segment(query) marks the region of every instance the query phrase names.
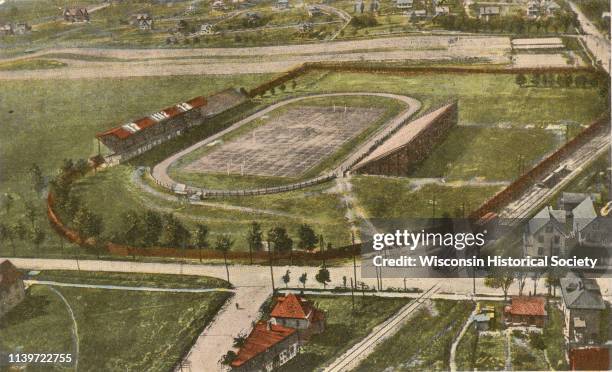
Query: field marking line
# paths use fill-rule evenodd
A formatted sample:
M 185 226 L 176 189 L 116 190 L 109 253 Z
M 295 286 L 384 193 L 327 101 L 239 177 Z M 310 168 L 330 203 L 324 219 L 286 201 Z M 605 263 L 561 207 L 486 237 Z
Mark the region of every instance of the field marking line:
M 78 370 L 79 346 L 78 325 L 72 308 L 67 300 L 63 295 L 63 294 L 53 287 L 49 286 L 48 288 L 50 289 L 60 297 L 65 304 L 73 323 L 73 336 L 75 351 L 75 366 L 74 364 L 75 371 L 79 371 Z

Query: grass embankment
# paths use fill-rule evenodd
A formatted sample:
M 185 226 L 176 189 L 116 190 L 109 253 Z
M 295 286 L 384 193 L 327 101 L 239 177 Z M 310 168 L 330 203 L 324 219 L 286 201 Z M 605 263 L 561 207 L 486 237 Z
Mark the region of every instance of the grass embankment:
M 421 308 L 397 333 L 380 344 L 375 349 L 356 369 L 356 371 L 403 370 L 449 370 L 450 351 L 452 343 L 459 333 L 473 308 L 473 303 L 465 301 L 434 300 L 431 308 Z
M 326 313 L 326 327 L 323 333 L 312 337 L 310 341 L 302 348 L 300 354 L 281 368 L 282 371 L 294 371 L 298 370 L 307 371 L 316 370 L 340 355 L 369 334 L 374 327 L 382 322 L 398 311 L 403 306 L 410 302 L 410 299 L 392 298 L 362 297 L 356 294 L 355 299 L 355 312 L 352 312 L 352 304 L 350 296 L 305 296 L 310 300 L 314 302 L 316 307 Z

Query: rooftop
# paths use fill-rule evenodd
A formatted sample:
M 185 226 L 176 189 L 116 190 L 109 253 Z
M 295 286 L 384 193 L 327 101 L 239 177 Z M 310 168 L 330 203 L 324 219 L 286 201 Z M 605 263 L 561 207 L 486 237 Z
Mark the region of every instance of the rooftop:
M 535 297 L 520 296 L 518 297 L 513 297 L 511 300 L 511 305 L 506 306 L 505 312 L 515 315 L 540 316 L 546 316 L 547 314 L 545 307 L 545 299 L 542 297 Z
M 606 308 L 597 282 L 593 279 L 582 278 L 573 272 L 569 272 L 565 278 L 560 279 L 563 300 L 567 308 L 572 309 L 587 309 L 602 310 Z
M 282 318 L 303 319 L 307 319 L 313 311 L 313 307 L 310 302 L 294 294 L 288 294 L 284 297 L 277 298 L 277 302 L 271 313 L 271 317 Z
M 268 323 L 264 321 L 260 321 L 255 326 L 247 338 L 243 347 L 238 352 L 237 357 L 231 364 L 232 367 L 240 367 L 251 359 L 267 350 L 295 333 L 295 329 Z

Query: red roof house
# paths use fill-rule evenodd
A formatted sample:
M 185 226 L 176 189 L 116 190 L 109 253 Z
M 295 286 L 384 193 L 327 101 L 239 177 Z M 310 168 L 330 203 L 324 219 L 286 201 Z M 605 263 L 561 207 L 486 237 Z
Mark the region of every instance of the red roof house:
M 546 303 L 545 299 L 542 297 L 536 297 L 518 296 L 511 299 L 511 304 L 505 307 L 504 312 L 506 323 L 512 323 L 524 325 L 531 325 L 539 327 L 543 327 L 547 318 Z
M 274 323 L 284 326 L 298 329 L 303 331 L 303 337 L 308 338 L 311 334 L 324 332 L 325 324 L 325 314 L 314 306 L 311 302 L 300 297 L 294 294 L 288 294 L 284 297 L 280 297 L 276 299 L 276 303 L 270 315 Z
M 232 361 L 231 367 L 236 370 L 252 371 L 255 370 L 271 370 L 282 365 L 292 358 L 296 355 L 299 347 L 299 339 L 296 329 L 290 328 L 264 321 L 261 321 L 256 324 L 237 354 L 236 359 Z
M 603 347 L 587 347 L 583 348 L 572 349 L 569 351 L 570 369 L 575 370 L 606 371 L 612 369 L 610 354 L 610 349 Z

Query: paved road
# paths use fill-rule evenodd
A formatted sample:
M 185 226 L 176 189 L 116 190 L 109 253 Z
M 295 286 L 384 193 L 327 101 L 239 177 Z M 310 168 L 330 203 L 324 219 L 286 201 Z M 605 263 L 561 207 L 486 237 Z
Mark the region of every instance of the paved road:
M 375 96 L 395 99 L 403 102 L 407 105 L 406 109 L 395 117 L 381 130 L 371 137 L 363 144 L 337 168 L 344 168 L 353 161 L 355 157 L 365 150 L 369 149 L 376 140 L 406 120 L 421 108 L 420 102 L 411 97 L 393 94 L 383 93 L 335 93 L 312 95 L 288 99 L 269 106 L 232 125 L 224 130 L 172 155 L 155 166 L 152 171 L 152 177 L 160 183 L 164 185 L 172 185 L 177 183 L 168 174 L 169 167 L 177 160 L 194 151 L 215 141 L 225 135 L 267 114 L 272 111 L 289 104 L 312 98 L 318 98 L 342 96 Z
M 192 362 L 192 371 L 217 371 L 221 369 L 217 362 L 224 353 L 232 348 L 233 338 L 242 332 L 249 332 L 252 320 L 257 319 L 259 307 L 271 292 L 270 267 L 253 265 L 230 265 L 230 277 L 235 288 L 235 295 L 227 306 L 220 313 L 197 341 L 187 359 Z M 80 270 L 91 271 L 149 273 L 208 276 L 225 279 L 225 267 L 221 265 L 205 265 L 174 263 L 151 263 L 123 261 L 79 260 Z M 438 292 L 449 296 L 454 295 L 458 299 L 471 298 L 472 288 L 472 279 L 464 278 L 449 280 L 442 280 L 435 278 L 408 279 L 408 287 L 421 288 L 424 292 L 438 283 Z M 63 259 L 37 259 L 9 258 L 18 268 L 38 270 L 78 270 L 76 261 Z M 288 268 L 291 272 L 291 286 L 300 286 L 296 278 L 306 272 L 308 280 L 306 288 L 319 288 L 314 279 L 319 267 L 278 266 L 273 268 L 276 288 L 284 287 L 281 277 Z M 330 287 L 342 286 L 342 277 L 352 278 L 353 274 L 353 265 L 335 267 L 329 267 L 331 278 Z M 476 290 L 480 295 L 498 298 L 500 291 L 484 286 L 483 280 L 476 278 Z M 598 282 L 606 299 L 612 298 L 612 281 L 599 279 Z M 403 278 L 385 279 L 382 287 L 403 288 Z M 357 279 L 374 288 L 376 278 L 361 278 L 361 267 L 357 266 Z M 518 294 L 518 288 L 514 283 L 509 290 L 509 294 Z M 546 288 L 542 277 L 538 287 Z M 239 303 L 241 309 L 236 309 L 235 303 Z
M 599 60 L 606 71 L 610 74 L 610 61 L 611 55 L 610 42 L 588 18 L 584 14 L 573 1 L 568 1 L 571 8 L 576 14 L 581 27 L 586 35 L 582 35 L 581 38 L 593 55 Z
M 283 72 L 304 62 L 365 61 L 442 60 L 468 58 L 477 55 L 493 63 L 506 64 L 510 63 L 509 53 L 511 48 L 509 38 L 499 37 L 459 36 L 457 42 L 449 43 L 450 36 L 412 36 L 364 40 L 342 41 L 296 45 L 238 48 L 164 49 L 149 49 L 143 50 L 133 49 L 71 48 L 49 49 L 17 57 L 8 58 L 0 61 L 12 61 L 27 58 L 42 57 L 50 53 L 65 53 L 116 59 L 109 61 L 100 61 L 53 58 L 68 64 L 64 68 L 30 71 L 0 71 L 0 80 L 39 79 L 73 79 L 114 77 L 233 74 Z

